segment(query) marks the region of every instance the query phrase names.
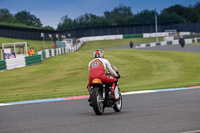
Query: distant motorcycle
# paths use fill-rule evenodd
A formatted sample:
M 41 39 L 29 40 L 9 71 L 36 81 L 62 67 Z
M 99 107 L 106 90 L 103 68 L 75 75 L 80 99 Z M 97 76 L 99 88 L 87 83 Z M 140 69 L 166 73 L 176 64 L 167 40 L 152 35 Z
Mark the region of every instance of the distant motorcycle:
M 133 48 L 133 44 L 134 45 L 132 41 L 131 40 L 129 44 L 130 48 Z
M 118 100 L 114 100 L 116 99 L 111 95 L 112 93 L 112 84 L 106 84 L 102 83 L 101 79 L 97 78 L 96 78 L 94 79 L 93 79 L 91 88 L 90 92 L 91 102 L 90 104 L 93 108 L 94 112 L 98 115 L 102 115 L 104 113 L 104 109 L 107 107 L 110 107 L 114 109 L 114 111 L 119 112 L 121 111 L 122 107 L 122 96 L 119 87 L 117 88 L 119 89 L 114 91 L 118 91 L 119 96 Z M 109 73 L 106 74 L 109 75 Z M 117 83 L 118 85 L 118 82 Z

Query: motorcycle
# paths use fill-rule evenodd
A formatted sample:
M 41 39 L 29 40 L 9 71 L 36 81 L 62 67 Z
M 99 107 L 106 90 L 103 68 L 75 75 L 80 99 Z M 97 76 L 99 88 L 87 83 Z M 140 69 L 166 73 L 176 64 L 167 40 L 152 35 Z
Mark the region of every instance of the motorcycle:
M 96 114 L 97 115 L 102 115 L 104 113 L 104 109 L 107 107 L 109 107 L 113 108 L 115 112 L 120 112 L 122 108 L 122 96 L 120 90 L 118 86 L 118 77 L 117 80 L 117 85 L 114 91 L 116 91 L 115 94 L 118 94 L 118 99 L 116 100 L 113 96 L 112 84 L 106 84 L 102 83 L 101 79 L 97 78 L 95 78 L 94 80 L 93 78 L 92 85 L 90 91 L 90 96 L 91 100 L 90 102 L 90 106 L 92 106 L 94 111 Z M 109 75 L 109 73 L 107 73 L 105 74 Z

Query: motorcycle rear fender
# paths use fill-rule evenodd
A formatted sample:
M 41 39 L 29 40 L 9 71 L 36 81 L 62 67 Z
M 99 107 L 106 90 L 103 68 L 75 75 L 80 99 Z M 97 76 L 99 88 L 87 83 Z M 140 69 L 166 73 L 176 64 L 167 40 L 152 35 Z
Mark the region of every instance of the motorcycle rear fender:
M 102 85 L 103 84 L 101 80 L 102 79 L 96 78 L 92 80 L 92 84 L 98 84 Z

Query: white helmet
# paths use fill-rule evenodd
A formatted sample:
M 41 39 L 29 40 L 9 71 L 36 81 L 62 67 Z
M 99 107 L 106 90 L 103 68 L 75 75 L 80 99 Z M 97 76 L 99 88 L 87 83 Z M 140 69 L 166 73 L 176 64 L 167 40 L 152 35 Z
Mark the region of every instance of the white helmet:
M 96 58 L 104 58 L 104 52 L 100 49 L 98 49 L 93 53 L 93 57 Z

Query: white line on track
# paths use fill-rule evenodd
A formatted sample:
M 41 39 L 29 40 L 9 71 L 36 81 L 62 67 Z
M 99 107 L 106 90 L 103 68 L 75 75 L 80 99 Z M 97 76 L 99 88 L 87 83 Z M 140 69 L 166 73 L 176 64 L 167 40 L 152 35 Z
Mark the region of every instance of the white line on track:
M 7 106 L 12 104 L 1 104 L 0 102 L 0 106 Z
M 150 93 L 161 92 L 176 91 L 181 90 L 196 89 L 200 89 L 200 86 L 192 86 L 194 87 L 184 88 L 173 88 L 165 89 L 151 90 L 147 90 L 139 91 L 127 92 L 121 94 L 123 95 L 128 95 L 139 94 Z M 72 101 L 71 97 L 65 97 L 67 98 L 62 98 L 46 99 L 37 100 L 27 101 L 18 102 L 4 103 L 0 103 L 0 106 L 4 106 L 15 105 L 23 104 L 34 103 L 46 102 L 59 101 L 69 100 L 71 99 Z M 76 96 L 72 99 L 81 99 L 80 96 Z M 189 133 L 191 132 L 187 132 L 185 133 Z M 191 133 L 193 133 L 192 131 Z M 195 131 L 194 133 L 196 133 Z
M 138 91 L 128 92 L 122 93 L 122 95 L 128 95 L 137 94 L 150 93 L 157 92 L 154 90 L 146 90 L 142 91 Z
M 182 133 L 200 133 L 200 130 L 197 130 L 193 131 L 181 132 Z

